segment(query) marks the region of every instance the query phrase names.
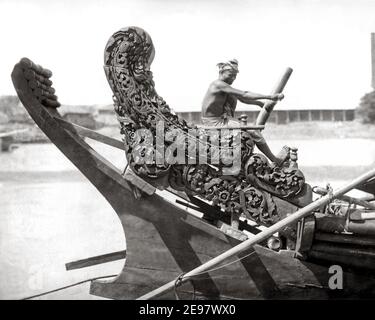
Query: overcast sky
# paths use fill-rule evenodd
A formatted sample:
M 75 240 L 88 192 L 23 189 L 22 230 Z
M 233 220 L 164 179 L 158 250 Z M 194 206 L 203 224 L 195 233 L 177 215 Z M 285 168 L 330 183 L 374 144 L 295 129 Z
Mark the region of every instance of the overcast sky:
M 103 51 L 109 36 L 120 28 L 132 25 L 144 28 L 152 37 L 156 50 L 156 54 L 152 68 L 158 93 L 177 111 L 198 110 L 207 87 L 217 76 L 216 63 L 236 57 L 239 61 L 240 72 L 234 86 L 241 89 L 264 93 L 269 93 L 285 67 L 292 67 L 294 72 L 285 90 L 286 98 L 277 108 L 347 108 L 356 107 L 362 95 L 371 90 L 371 67 L 370 34 L 375 31 L 375 0 L 248 0 L 212 1 L 192 0 L 188 1 L 158 0 L 75 0 L 56 1 L 40 0 L 14 1 L 0 0 L 0 21 L 1 47 L 0 72 L 0 94 L 15 94 L 10 78 L 12 67 L 20 58 L 25 56 L 53 71 L 53 83 L 62 104 L 102 104 L 111 103 L 111 93 L 103 71 Z

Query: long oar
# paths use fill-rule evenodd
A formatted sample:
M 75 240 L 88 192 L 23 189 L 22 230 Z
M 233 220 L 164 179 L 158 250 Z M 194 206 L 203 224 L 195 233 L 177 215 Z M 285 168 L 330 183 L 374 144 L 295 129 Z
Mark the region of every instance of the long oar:
M 205 272 L 221 263 L 225 260 L 236 255 L 258 243 L 268 238 L 285 227 L 296 222 L 322 206 L 330 202 L 334 199 L 346 193 L 360 184 L 375 176 L 375 169 L 372 169 L 336 191 L 317 200 L 280 221 L 249 239 L 232 248 L 216 257 L 203 264 L 187 273 L 180 279 L 181 283 L 198 274 Z M 161 295 L 174 287 L 177 279 L 174 280 L 138 298 L 138 300 L 145 300 L 155 298 Z
M 259 113 L 257 118 L 256 121 L 256 125 L 265 125 L 265 124 L 269 117 L 273 109 L 277 102 L 278 101 L 267 101 Z M 272 94 L 277 94 L 282 92 L 291 75 L 293 71 L 292 69 L 288 67 L 284 72 L 272 92 Z

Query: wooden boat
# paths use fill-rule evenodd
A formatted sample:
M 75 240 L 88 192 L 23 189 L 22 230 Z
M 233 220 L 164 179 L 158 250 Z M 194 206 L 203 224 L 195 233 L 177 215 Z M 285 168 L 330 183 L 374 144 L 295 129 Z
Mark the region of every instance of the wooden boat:
M 26 132 L 29 129 L 16 129 L 18 130 L 14 130 L 6 132 L 0 132 L 0 152 L 10 152 L 19 147 L 18 146 L 18 145 L 14 143 L 14 135 Z
M 238 234 L 227 232 L 216 223 L 212 223 L 220 214 L 217 209 L 200 200 L 183 196 L 179 201 L 185 203 L 185 208 L 164 198 L 153 185 L 135 175 L 126 176 L 85 142 L 84 137 L 96 139 L 120 149 L 124 149 L 123 143 L 63 120 L 57 109 L 59 105 L 50 79 L 52 72 L 24 57 L 14 68 L 12 75 L 14 86 L 22 103 L 38 126 L 59 149 L 96 188 L 112 207 L 122 223 L 126 240 L 126 260 L 122 271 L 114 280 L 93 280 L 90 290 L 91 294 L 114 299 L 136 299 L 203 264 L 239 244 L 252 234 L 256 234 L 261 231 L 241 220 L 239 224 Z M 336 234 L 337 219 L 323 215 L 324 220 L 313 214 L 298 224 L 298 240 L 295 248 L 277 251 L 269 249 L 263 242 L 238 253 L 236 257 L 219 266 L 190 278 L 185 284 L 176 283 L 175 291 L 169 290 L 157 296 L 162 299 L 175 299 L 177 293 L 181 298 L 218 299 L 315 299 L 375 297 L 375 278 L 372 272 L 375 266 L 375 238 L 372 230 L 373 220 L 359 220 L 362 225 L 366 224 L 365 231 L 358 234 Z M 344 270 L 342 289 L 330 288 L 329 283 L 332 276 L 329 267 L 338 263 Z M 375 194 L 373 180 L 367 179 L 365 184 L 358 185 L 366 191 Z M 230 221 L 223 217 L 220 226 L 230 225 Z M 335 226 L 334 230 L 329 230 L 333 218 Z M 143 196 L 138 198 L 140 188 Z M 197 210 L 188 210 L 189 206 Z

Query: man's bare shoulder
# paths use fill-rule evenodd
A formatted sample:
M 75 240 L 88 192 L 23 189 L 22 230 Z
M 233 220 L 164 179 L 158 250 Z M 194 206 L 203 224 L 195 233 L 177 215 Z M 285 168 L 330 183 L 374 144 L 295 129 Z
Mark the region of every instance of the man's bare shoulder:
M 217 79 L 212 82 L 210 86 L 210 90 L 215 91 L 220 91 L 224 88 L 231 87 L 227 83 L 219 79 Z

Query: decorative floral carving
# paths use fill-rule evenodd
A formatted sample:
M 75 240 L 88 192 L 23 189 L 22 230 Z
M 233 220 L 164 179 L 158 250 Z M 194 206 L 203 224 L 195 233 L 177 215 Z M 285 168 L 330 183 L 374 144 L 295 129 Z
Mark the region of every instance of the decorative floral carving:
M 114 107 L 121 125 L 121 132 L 124 136 L 127 160 L 130 166 L 138 175 L 149 178 L 168 177 L 169 185 L 173 188 L 207 200 L 227 213 L 243 214 L 248 218 L 265 225 L 271 225 L 280 219 L 273 196 L 288 198 L 295 196 L 301 189 L 304 183 L 304 177 L 298 169 L 282 168 L 270 165 L 263 155 L 253 153 L 254 144 L 249 134 L 245 132 L 238 132 L 239 139 L 231 132 L 223 130 L 216 149 L 213 144 L 215 137 L 210 136 L 202 129 L 198 129 L 193 137 L 189 130 L 197 127 L 188 125 L 185 121 L 173 113 L 165 101 L 156 92 L 150 67 L 154 56 L 154 48 L 150 36 L 143 30 L 137 27 L 129 27 L 116 32 L 108 41 L 105 51 L 104 67 L 108 81 L 113 92 Z M 186 163 L 191 159 L 191 150 L 198 150 L 207 154 L 207 162 L 192 164 L 171 164 L 163 158 L 161 162 L 157 160 L 159 153 L 175 155 L 168 149 L 174 142 L 178 149 L 183 148 Z M 226 160 L 232 158 L 236 141 L 241 142 L 241 170 L 233 176 L 223 175 Z M 174 139 L 165 141 L 161 147 L 156 140 L 157 125 L 161 120 L 164 124 L 163 131 L 164 136 L 173 135 L 173 130 L 179 130 Z M 152 135 L 139 135 L 139 129 L 147 129 Z M 220 162 L 212 163 L 218 151 L 221 155 Z M 153 148 L 144 148 L 146 141 Z M 146 157 L 152 160 L 141 163 Z

